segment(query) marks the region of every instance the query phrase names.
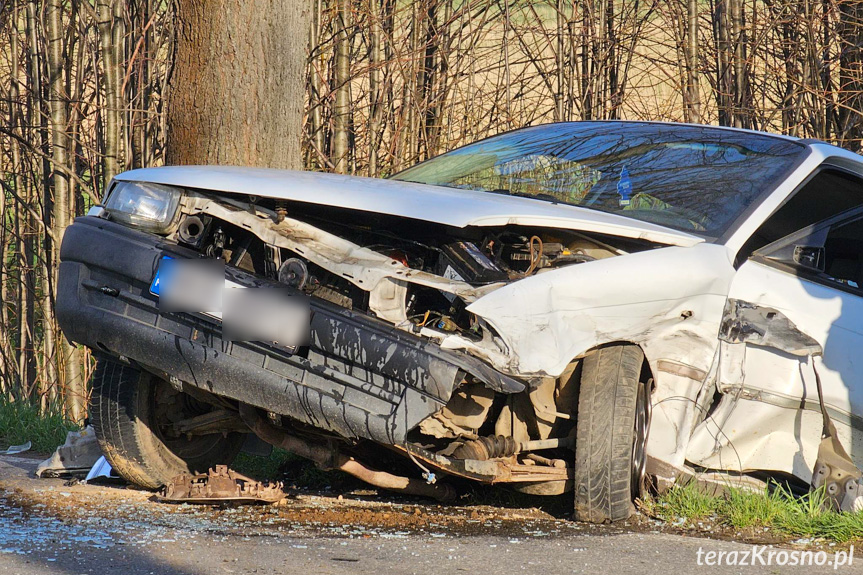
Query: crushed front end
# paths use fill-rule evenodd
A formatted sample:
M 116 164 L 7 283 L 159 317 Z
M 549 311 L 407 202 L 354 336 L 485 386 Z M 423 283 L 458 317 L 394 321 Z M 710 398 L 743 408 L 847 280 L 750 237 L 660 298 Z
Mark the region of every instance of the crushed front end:
M 389 214 L 259 196 L 119 179 L 104 205 L 67 228 L 61 251 L 57 314 L 65 335 L 101 355 L 149 373 L 178 391 L 212 404 L 218 411 L 168 422 L 170 436 L 251 431 L 273 444 L 286 446 L 331 469 L 355 465 L 336 452 L 373 454 L 363 445 L 371 441 L 412 460 L 428 479 L 444 473 L 488 483 L 508 482 L 532 493 L 553 494 L 572 489 L 576 414 L 581 357 L 575 357 L 558 373 L 521 371 L 519 355 L 489 320 L 471 312 L 471 304 L 514 282 L 571 266 L 654 248 L 652 241 L 549 227 L 514 225 L 463 227 Z M 308 344 L 297 347 L 270 340 L 238 341 L 226 334 L 227 320 L 219 314 L 171 310 L 160 298 L 155 281 L 165 261 L 220 261 L 227 283 L 236 288 L 279 288 L 309 300 Z M 531 331 L 531 318 L 525 315 L 522 338 Z M 340 446 L 324 453 L 315 445 Z M 304 438 L 300 445 L 285 435 Z

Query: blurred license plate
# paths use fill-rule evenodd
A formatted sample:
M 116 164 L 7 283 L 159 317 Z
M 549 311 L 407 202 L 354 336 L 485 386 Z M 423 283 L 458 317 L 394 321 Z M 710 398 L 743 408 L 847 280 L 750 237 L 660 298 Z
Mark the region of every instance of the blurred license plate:
M 160 271 L 161 263 L 162 261 L 174 259 L 169 256 L 163 256 L 160 261 L 160 265 L 157 269 L 154 277 L 151 283 L 150 288 L 150 293 L 156 296 L 160 296 L 161 282 Z
M 176 260 L 170 256 L 163 256 L 150 285 L 150 293 L 160 298 L 159 307 L 161 311 L 201 313 L 221 321 L 223 336 L 226 341 L 261 341 L 294 352 L 300 346 L 308 344 L 310 316 L 308 297 L 288 288 L 246 287 L 224 277 L 224 263 L 211 260 Z
M 160 310 L 171 312 L 180 312 L 201 313 L 221 319 L 222 315 L 222 292 L 227 288 L 242 288 L 246 287 L 225 278 L 224 261 L 214 260 L 177 259 L 170 256 L 163 256 L 150 285 L 150 293 L 160 298 L 159 305 Z

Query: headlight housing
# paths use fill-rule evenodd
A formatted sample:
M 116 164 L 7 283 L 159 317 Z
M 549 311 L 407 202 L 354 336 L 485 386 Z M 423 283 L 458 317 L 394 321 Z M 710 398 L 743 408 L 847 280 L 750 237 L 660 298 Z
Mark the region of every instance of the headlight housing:
M 111 192 L 104 205 L 111 218 L 143 230 L 157 233 L 168 231 L 173 224 L 179 203 L 183 193 L 181 189 L 165 185 L 142 182 L 128 181 L 116 181 Z

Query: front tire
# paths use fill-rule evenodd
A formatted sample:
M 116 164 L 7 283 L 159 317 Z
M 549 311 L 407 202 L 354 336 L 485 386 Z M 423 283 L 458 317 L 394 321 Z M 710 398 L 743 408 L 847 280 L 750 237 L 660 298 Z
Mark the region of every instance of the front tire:
M 644 448 L 649 420 L 649 389 L 641 377 L 644 360 L 643 351 L 636 345 L 613 345 L 595 350 L 584 358 L 579 393 L 574 481 L 575 485 L 575 519 L 595 523 L 603 523 L 627 519 L 634 511 L 633 498 L 639 496 L 644 466 Z
M 90 417 L 103 454 L 115 470 L 125 479 L 146 489 L 158 489 L 181 473 L 201 473 L 218 464 L 230 464 L 241 449 L 244 439 L 242 433 L 215 434 L 186 437 L 172 437 L 164 431 L 170 423 L 169 417 L 190 417 L 208 412 L 211 407 L 173 389 L 165 382 L 150 374 L 116 362 L 99 359 L 92 381 L 92 402 Z

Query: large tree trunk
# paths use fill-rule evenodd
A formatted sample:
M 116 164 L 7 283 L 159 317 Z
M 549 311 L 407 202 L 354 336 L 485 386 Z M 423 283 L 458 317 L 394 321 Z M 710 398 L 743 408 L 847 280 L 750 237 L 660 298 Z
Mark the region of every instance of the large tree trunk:
M 301 167 L 301 138 L 308 17 L 306 2 L 298 0 L 178 0 L 178 32 L 175 68 L 170 84 L 166 161 L 170 164 L 235 164 L 297 169 Z

